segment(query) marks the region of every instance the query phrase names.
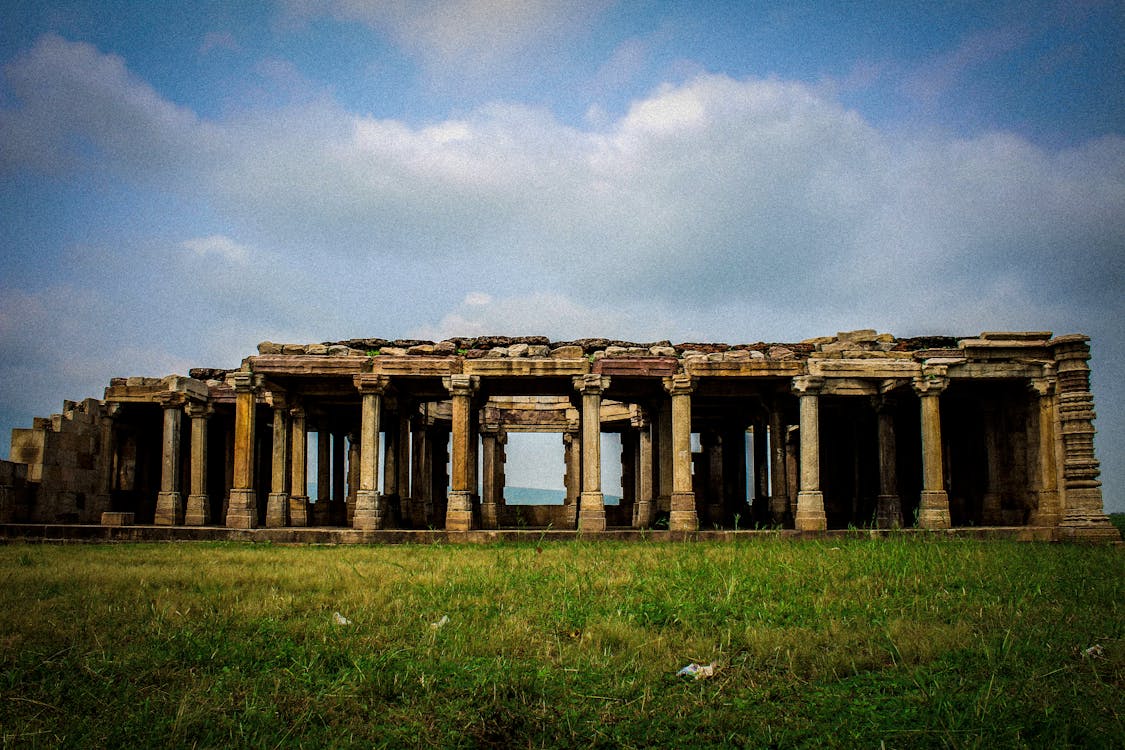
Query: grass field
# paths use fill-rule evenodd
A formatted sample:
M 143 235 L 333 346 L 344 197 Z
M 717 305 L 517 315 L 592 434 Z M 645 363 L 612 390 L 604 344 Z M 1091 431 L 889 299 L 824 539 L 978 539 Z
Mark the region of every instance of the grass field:
M 727 543 L 530 543 L 495 546 L 308 547 L 229 544 L 0 545 L 0 732 L 4 746 L 501 747 L 1125 747 L 1125 550 L 1119 547 L 894 538 L 795 542 L 763 538 Z M 717 665 L 714 677 L 697 681 L 675 674 L 690 662 Z

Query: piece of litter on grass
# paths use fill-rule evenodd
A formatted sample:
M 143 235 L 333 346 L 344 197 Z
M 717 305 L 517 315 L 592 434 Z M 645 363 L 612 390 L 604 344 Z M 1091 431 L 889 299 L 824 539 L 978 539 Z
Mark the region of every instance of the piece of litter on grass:
M 701 665 L 693 662 L 681 669 L 676 676 L 688 676 L 692 677 L 696 680 L 709 678 L 714 675 L 715 668 L 714 664 Z
M 1084 650 L 1084 654 L 1088 657 L 1093 658 L 1099 658 L 1103 656 L 1104 650 L 1100 644 L 1096 644 Z
M 352 624 L 350 620 L 337 611 L 333 613 L 333 617 L 335 624 L 340 625 L 348 625 Z
M 439 620 L 430 624 L 431 629 L 435 630 L 439 629 L 450 622 L 450 618 L 444 614 Z

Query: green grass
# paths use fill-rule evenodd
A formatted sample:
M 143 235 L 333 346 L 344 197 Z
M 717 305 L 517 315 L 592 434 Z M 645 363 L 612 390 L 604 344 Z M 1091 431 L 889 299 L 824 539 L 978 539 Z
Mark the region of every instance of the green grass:
M 574 542 L 493 546 L 285 547 L 228 544 L 0 546 L 0 733 L 4 746 L 497 747 L 1125 747 L 1125 619 L 1121 610 L 1125 557 L 1120 547 L 893 538 L 795 543 L 772 539 L 692 544 Z M 674 676 L 691 661 L 718 664 L 714 679 L 696 681 Z M 352 621 L 336 625 L 334 611 Z

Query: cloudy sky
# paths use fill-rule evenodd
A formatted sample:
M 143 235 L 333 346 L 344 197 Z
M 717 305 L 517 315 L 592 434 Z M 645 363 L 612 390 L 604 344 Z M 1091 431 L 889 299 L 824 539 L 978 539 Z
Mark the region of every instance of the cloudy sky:
M 636 2 L 541 0 L 166 2 L 5 1 L 0 41 L 0 431 L 60 409 L 62 399 L 98 395 L 112 375 L 184 373 L 191 366 L 233 367 L 262 340 L 307 342 L 361 336 L 432 338 L 491 333 L 741 342 L 794 340 L 867 326 L 902 336 L 1012 329 L 1092 334 L 1099 441 L 1108 507 L 1125 511 L 1125 237 L 1125 4 L 1117 2 Z

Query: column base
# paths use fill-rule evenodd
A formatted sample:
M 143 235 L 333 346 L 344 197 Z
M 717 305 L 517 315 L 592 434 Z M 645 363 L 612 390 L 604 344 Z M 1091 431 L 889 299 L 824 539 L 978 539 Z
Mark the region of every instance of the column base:
M 772 523 L 779 526 L 783 526 L 787 523 L 790 512 L 790 501 L 788 495 L 769 496 L 770 515 Z
M 239 488 L 241 489 L 231 489 L 225 521 L 225 525 L 230 528 L 254 528 L 258 527 L 257 510 L 257 496 L 255 490 L 251 489 Z
M 569 499 L 564 502 L 564 518 L 565 528 L 572 529 L 576 529 L 578 522 L 578 502 L 576 497 L 572 500 Z
M 468 531 L 473 528 L 472 499 L 472 493 L 465 491 L 450 491 L 447 496 L 446 522 L 445 527 L 447 531 Z
M 289 496 L 287 493 L 270 493 L 268 497 L 265 522 L 266 527 L 271 528 L 280 528 L 288 525 Z
M 648 500 L 639 500 L 635 502 L 632 517 L 632 522 L 633 528 L 641 529 L 650 527 L 652 523 L 653 505 L 652 501 Z
M 158 492 L 154 518 L 154 525 L 178 525 L 181 521 L 183 514 L 182 497 L 180 492 Z
M 918 528 L 941 529 L 950 528 L 951 524 L 948 496 L 947 492 L 943 490 L 922 490 L 918 515 Z
M 494 529 L 498 528 L 498 504 L 494 502 L 483 502 L 481 505 L 481 527 L 485 529 Z
M 376 490 L 358 490 L 353 503 L 349 505 L 354 506 L 351 523 L 352 528 L 362 530 L 378 530 L 383 528 L 384 522 L 384 506 L 382 498 Z
M 674 531 L 697 531 L 699 527 L 698 515 L 695 506 L 695 492 L 675 492 L 669 497 L 670 505 L 669 530 Z
M 794 521 L 795 528 L 800 531 L 822 531 L 827 529 L 827 522 L 824 509 L 823 492 L 818 491 L 799 491 L 797 499 L 797 509 Z
M 1065 516 L 1059 524 L 1059 539 L 1067 541 L 1098 542 L 1116 542 L 1122 540 L 1122 536 L 1104 513 L 1070 513 Z
M 1028 524 L 1034 526 L 1058 526 L 1063 518 L 1059 509 L 1059 496 L 1057 490 L 1040 490 L 1037 494 L 1037 507 L 1031 514 Z
M 186 525 L 200 526 L 208 524 L 210 520 L 209 514 L 210 506 L 208 494 L 194 494 L 188 496 L 185 510 L 184 523 Z
M 291 526 L 307 527 L 309 524 L 309 498 L 305 496 L 289 496 L 289 520 Z
M 577 523 L 579 532 L 597 532 L 606 530 L 606 519 L 603 493 L 599 492 L 583 491 L 580 496 Z
M 876 526 L 881 529 L 892 528 L 900 528 L 902 525 L 902 510 L 900 496 L 893 494 L 879 495 L 876 500 Z

